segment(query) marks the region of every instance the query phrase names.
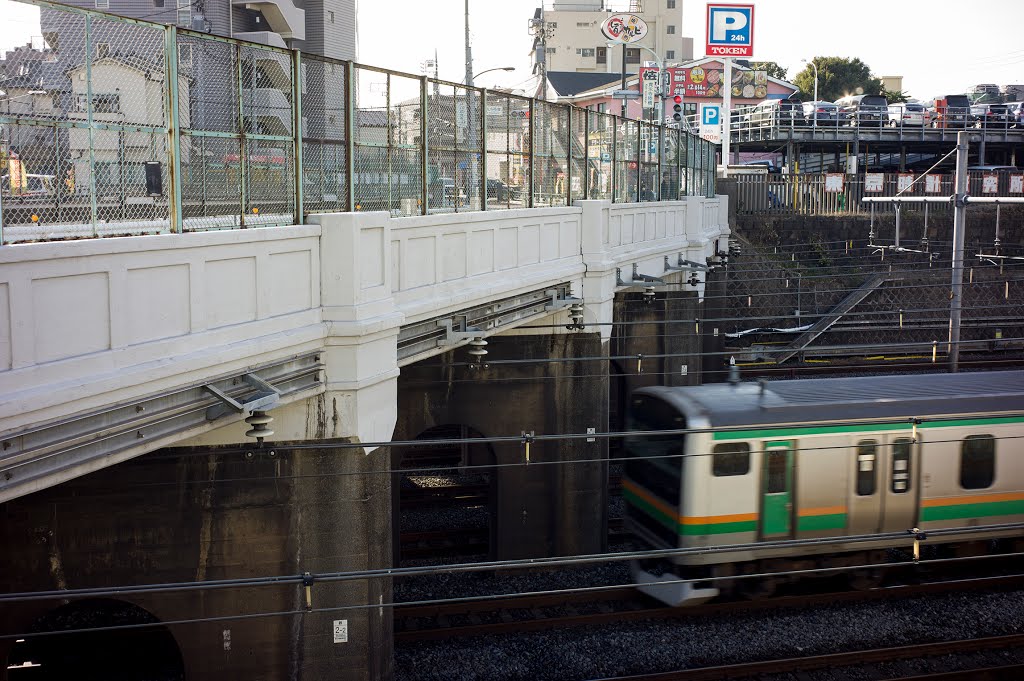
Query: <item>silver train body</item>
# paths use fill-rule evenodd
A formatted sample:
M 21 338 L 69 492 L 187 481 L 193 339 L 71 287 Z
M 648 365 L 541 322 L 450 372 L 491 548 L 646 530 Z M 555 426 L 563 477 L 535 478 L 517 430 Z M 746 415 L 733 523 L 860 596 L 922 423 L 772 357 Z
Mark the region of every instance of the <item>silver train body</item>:
M 819 546 L 756 550 L 759 543 L 948 528 L 964 528 L 1024 522 L 1024 370 L 983 373 L 821 379 L 638 389 L 630 398 L 630 431 L 696 430 L 685 434 L 627 436 L 624 488 L 629 528 L 650 548 L 699 548 L 739 545 L 733 551 L 679 554 L 657 567 L 635 562 L 632 574 L 640 589 L 669 604 L 684 605 L 712 599 L 731 576 L 770 568 L 783 569 L 800 558 L 802 567 L 842 564 L 843 555 L 852 556 L 849 566 L 866 557 L 864 551 L 909 546 L 911 541 L 888 539 L 846 546 L 839 540 Z M 970 539 L 994 539 L 1009 536 L 1004 529 Z

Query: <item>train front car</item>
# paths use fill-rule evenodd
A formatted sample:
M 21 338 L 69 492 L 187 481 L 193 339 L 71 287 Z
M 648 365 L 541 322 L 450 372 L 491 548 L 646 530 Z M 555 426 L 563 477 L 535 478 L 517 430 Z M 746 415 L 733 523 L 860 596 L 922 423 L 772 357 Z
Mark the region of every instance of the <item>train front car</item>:
M 907 529 L 918 527 L 927 530 L 972 528 L 969 534 L 948 533 L 931 544 L 954 550 L 957 542 L 1010 538 L 1020 542 L 1020 529 L 999 529 L 996 525 L 1024 522 L 1024 467 L 1019 458 L 1024 427 L 1024 371 L 825 379 L 640 389 L 631 396 L 624 488 L 630 530 L 650 549 L 683 549 L 677 554 L 634 562 L 632 574 L 639 589 L 670 605 L 698 604 L 732 589 L 754 595 L 770 593 L 779 583 L 796 580 L 802 571 L 845 566 L 854 585 L 869 586 L 882 572 L 864 567 L 884 562 L 887 548 L 908 548 Z M 846 536 L 878 535 L 877 540 L 843 541 Z M 792 539 L 822 541 L 788 545 Z M 977 526 L 993 526 L 991 531 L 977 532 Z M 744 578 L 772 572 L 772 577 Z

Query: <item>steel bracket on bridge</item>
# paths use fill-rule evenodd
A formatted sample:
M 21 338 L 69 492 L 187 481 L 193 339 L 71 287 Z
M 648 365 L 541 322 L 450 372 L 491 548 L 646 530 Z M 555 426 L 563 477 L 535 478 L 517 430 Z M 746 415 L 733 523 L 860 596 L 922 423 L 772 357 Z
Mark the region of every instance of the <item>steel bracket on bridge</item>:
M 0 435 L 0 503 L 174 443 L 177 435 L 210 427 L 211 415 L 225 416 L 246 410 L 264 410 L 284 399 L 292 401 L 317 394 L 324 390 L 320 352 L 286 357 L 236 374 L 224 374 L 198 382 L 21 430 Z
M 621 268 L 616 268 L 616 286 L 645 286 L 649 287 L 653 284 L 662 285 L 667 285 L 667 282 L 657 277 L 640 273 L 638 271 L 638 267 L 637 263 L 633 263 L 632 270 L 632 276 L 630 281 L 623 280 L 621 276 Z
M 437 321 L 437 325 L 445 330 L 445 336 L 438 341 L 439 345 L 453 345 L 466 340 L 470 340 L 483 337 L 486 331 L 477 327 L 469 326 L 466 315 L 457 315 L 456 317 Z M 455 331 L 455 320 L 459 320 L 461 330 Z
M 212 384 L 203 385 L 203 388 L 219 399 L 223 403 L 209 407 L 206 411 L 206 421 L 213 421 L 231 412 L 240 413 L 247 411 L 265 411 L 273 408 L 279 400 L 282 391 L 253 373 L 247 373 L 241 376 L 241 380 L 258 391 L 255 395 L 243 402 L 239 402 Z
M 545 294 L 551 296 L 551 301 L 545 305 L 545 311 L 557 311 L 577 304 L 581 306 L 585 303 L 584 299 L 574 297 L 567 291 L 559 289 L 550 289 L 545 291 Z

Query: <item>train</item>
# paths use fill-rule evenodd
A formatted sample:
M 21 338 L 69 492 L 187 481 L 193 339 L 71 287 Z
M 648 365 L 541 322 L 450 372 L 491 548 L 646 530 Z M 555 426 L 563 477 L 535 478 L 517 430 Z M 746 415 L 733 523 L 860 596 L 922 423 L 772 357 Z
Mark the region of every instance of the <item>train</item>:
M 699 386 L 641 388 L 630 395 L 623 481 L 627 526 L 646 549 L 676 550 L 632 562 L 632 578 L 640 590 L 672 606 L 698 604 L 724 594 L 766 595 L 801 572 L 835 568 L 845 570 L 864 589 L 879 582 L 885 569 L 874 567 L 930 531 L 943 530 L 933 544 L 955 552 L 1024 549 L 1024 532 L 1013 526 L 1024 518 L 1024 371 L 828 378 L 750 382 L 737 380 Z

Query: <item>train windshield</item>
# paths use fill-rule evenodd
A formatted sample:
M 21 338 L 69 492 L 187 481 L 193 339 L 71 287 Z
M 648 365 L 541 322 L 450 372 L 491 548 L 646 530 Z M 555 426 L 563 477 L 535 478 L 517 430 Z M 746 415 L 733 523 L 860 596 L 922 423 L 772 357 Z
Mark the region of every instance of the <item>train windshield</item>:
M 686 428 L 686 418 L 676 408 L 654 397 L 646 395 L 635 395 L 631 398 L 628 425 L 629 434 L 625 438 L 624 443 L 627 456 L 625 468 L 625 476 L 671 503 L 677 504 L 679 498 L 685 435 L 677 432 L 660 434 L 656 431 L 677 431 Z

